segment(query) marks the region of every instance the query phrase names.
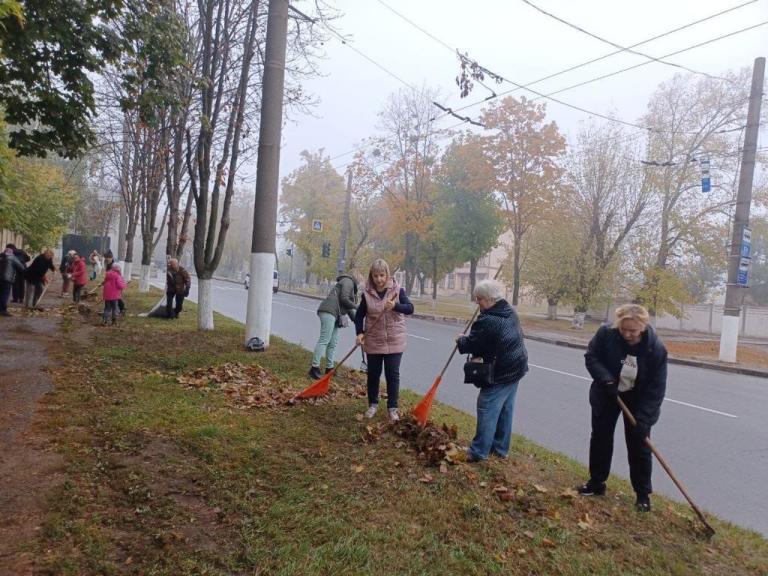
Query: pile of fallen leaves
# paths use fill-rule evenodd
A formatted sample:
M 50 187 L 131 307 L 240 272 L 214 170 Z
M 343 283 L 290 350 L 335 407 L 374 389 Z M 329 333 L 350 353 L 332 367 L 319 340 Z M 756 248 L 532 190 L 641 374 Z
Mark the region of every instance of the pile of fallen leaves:
M 219 366 L 203 367 L 177 377 L 177 381 L 185 387 L 205 391 L 217 390 L 225 394 L 229 401 L 237 407 L 242 409 L 251 408 L 277 408 L 290 403 L 296 394 L 296 390 L 292 388 L 258 364 L 227 363 Z
M 465 451 L 456 444 L 458 431 L 455 425 L 450 427 L 445 424 L 438 426 L 429 421 L 423 428 L 412 415 L 403 415 L 399 421 L 391 424 L 391 429 L 393 433 L 401 438 L 417 452 L 417 458 L 428 465 L 444 467 L 448 463 L 456 463 L 465 459 Z

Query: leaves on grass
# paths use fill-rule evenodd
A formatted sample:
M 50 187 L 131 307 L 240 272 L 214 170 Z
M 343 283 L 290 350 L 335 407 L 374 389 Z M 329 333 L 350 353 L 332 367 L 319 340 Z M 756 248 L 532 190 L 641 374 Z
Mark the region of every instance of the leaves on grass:
M 205 367 L 197 369 L 177 377 L 177 381 L 185 387 L 205 391 L 217 390 L 223 392 L 230 402 L 241 409 L 252 408 L 264 408 L 275 409 L 285 405 L 296 395 L 296 390 L 291 388 L 285 383 L 257 364 L 248 365 L 240 363 L 227 363 L 222 365 Z
M 416 451 L 419 459 L 431 466 L 439 466 L 441 462 L 455 463 L 454 458 L 460 451 L 455 442 L 458 433 L 456 426 L 449 427 L 444 424 L 439 427 L 430 422 L 423 428 L 411 414 L 402 417 L 400 421 L 391 424 L 391 429 L 393 433 L 402 438 Z

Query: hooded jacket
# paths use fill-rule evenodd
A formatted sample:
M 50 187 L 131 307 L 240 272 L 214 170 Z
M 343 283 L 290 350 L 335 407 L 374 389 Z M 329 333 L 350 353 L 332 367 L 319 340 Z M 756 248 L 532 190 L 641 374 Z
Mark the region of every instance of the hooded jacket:
M 458 351 L 463 354 L 469 354 L 483 358 L 484 363 L 494 362 L 494 383 L 498 385 L 511 384 L 521 379 L 528 370 L 528 357 L 524 342 L 524 336 L 516 313 L 506 300 L 500 299 L 491 307 L 481 312 L 477 320 L 473 323 L 469 335 L 460 337 L 457 342 Z
M 354 321 L 357 304 L 358 286 L 356 280 L 351 276 L 343 274 L 337 277 L 336 283 L 327 296 L 320 304 L 317 311 L 318 313 L 323 312 L 333 315 L 336 319 L 345 314 L 349 316 L 350 320 Z
M 637 357 L 637 374 L 633 389 L 620 394 L 632 405 L 633 414 L 638 421 L 648 426 L 654 425 L 659 418 L 661 405 L 665 396 L 667 372 L 667 350 L 651 326 L 647 327 L 639 344 L 631 345 L 626 342 L 617 329 L 606 325 L 600 327 L 590 342 L 585 357 L 586 368 L 594 380 L 590 390 L 590 402 L 594 409 L 599 410 L 604 403 L 612 400 L 606 384 L 619 381 L 623 363 L 628 353 Z
M 45 254 L 41 254 L 36 256 L 31 265 L 26 269 L 26 280 L 32 283 L 39 283 L 43 281 L 48 270 L 55 272 L 55 267 L 52 259 L 46 258 Z
M 126 283 L 119 272 L 113 269 L 106 272 L 103 283 L 103 298 L 105 301 L 118 300 L 122 298 L 122 292 L 126 287 Z
M 25 269 L 24 264 L 15 256 L 11 250 L 7 250 L 7 251 L 0 253 L 0 281 L 9 283 L 13 283 L 17 274 L 23 274 Z

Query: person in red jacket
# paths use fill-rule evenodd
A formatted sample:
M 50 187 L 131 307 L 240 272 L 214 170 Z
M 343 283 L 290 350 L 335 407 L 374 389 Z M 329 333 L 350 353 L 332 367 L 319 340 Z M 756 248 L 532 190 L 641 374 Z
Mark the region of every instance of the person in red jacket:
M 107 325 L 110 316 L 111 314 L 111 322 L 113 325 L 117 324 L 118 301 L 122 298 L 122 292 L 126 287 L 126 283 L 121 274 L 120 265 L 114 264 L 105 274 L 104 279 L 101 284 L 103 287 L 104 310 L 102 318 L 102 325 Z
M 76 253 L 72 256 L 72 261 L 67 270 L 67 272 L 71 277 L 73 285 L 73 302 L 77 303 L 80 302 L 81 294 L 83 287 L 87 285 L 88 279 L 87 269 L 85 260 Z

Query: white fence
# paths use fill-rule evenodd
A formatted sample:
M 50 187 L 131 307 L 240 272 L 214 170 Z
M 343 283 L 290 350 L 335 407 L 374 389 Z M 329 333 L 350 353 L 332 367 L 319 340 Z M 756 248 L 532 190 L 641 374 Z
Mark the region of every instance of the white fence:
M 659 316 L 656 321 L 656 327 L 676 330 L 701 332 L 719 334 L 721 330 L 721 321 L 724 307 L 721 305 L 709 304 L 683 306 L 683 316 L 679 319 L 669 315 Z M 760 307 L 751 307 L 744 305 L 742 309 L 740 325 L 740 336 L 763 337 L 768 338 L 768 308 Z

